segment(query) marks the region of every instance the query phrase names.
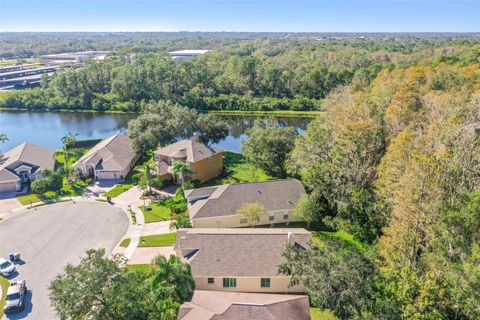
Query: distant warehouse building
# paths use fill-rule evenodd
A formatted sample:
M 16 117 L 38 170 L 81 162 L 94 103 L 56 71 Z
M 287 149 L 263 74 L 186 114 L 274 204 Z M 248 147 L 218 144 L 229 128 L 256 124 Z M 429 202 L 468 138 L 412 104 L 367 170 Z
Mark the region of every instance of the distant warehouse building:
M 181 50 L 177 51 L 173 51 L 168 53 L 172 56 L 172 60 L 174 61 L 179 60 L 192 59 L 197 56 L 200 55 L 202 55 L 210 51 L 208 50 Z
M 110 51 L 84 51 L 82 52 L 63 53 L 57 54 L 52 54 L 44 55 L 40 56 L 40 64 L 55 65 L 66 63 L 75 63 L 82 64 L 86 59 L 93 58 L 99 60 L 103 60 Z

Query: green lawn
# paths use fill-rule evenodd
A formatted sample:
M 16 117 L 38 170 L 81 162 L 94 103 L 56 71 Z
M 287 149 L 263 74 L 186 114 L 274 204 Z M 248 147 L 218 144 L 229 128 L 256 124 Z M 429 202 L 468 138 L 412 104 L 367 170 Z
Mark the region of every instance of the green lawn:
M 139 247 L 160 247 L 173 246 L 175 243 L 176 237 L 176 233 L 167 233 L 169 234 L 165 234 L 148 236 L 141 237 L 140 240 Z
M 216 185 L 240 182 L 249 182 L 264 181 L 273 179 L 274 178 L 266 174 L 263 170 L 252 164 L 247 162 L 243 154 L 225 151 L 224 154 L 224 171 L 222 175 L 203 184 L 199 187 L 213 186 Z
M 118 196 L 124 192 L 130 189 L 134 186 L 132 183 L 121 183 L 117 185 L 109 191 L 102 195 L 105 197 L 109 197 L 114 198 Z
M 311 315 L 311 319 L 314 320 L 337 320 L 337 318 L 332 314 L 330 310 L 321 310 L 318 308 L 313 307 L 311 308 L 310 309 Z
M 132 265 L 127 265 L 127 269 L 132 272 L 136 272 L 149 273 L 151 270 L 152 266 L 149 264 L 134 264 Z
M 120 244 L 120 247 L 126 247 L 124 248 L 128 247 L 131 241 L 131 239 L 129 238 L 125 239 L 124 238 Z
M 1 298 L 0 296 L 0 318 L 2 318 L 4 314 L 4 307 L 6 299 L 6 295 L 8 288 L 10 285 L 10 284 L 9 280 L 8 280 L 2 276 L 0 276 Z
M 64 184 L 61 190 L 55 191 L 48 191 L 42 194 L 35 194 L 33 193 L 25 195 L 18 196 L 16 197 L 23 205 L 27 205 L 31 203 L 39 202 L 57 199 L 62 197 L 66 197 L 70 195 L 73 196 L 78 196 L 82 194 L 84 189 L 88 184 L 88 182 L 78 181 L 72 184 L 69 184 L 64 181 Z
M 149 204 L 152 209 L 153 210 L 148 211 L 144 209 L 146 208 L 143 206 L 138 207 L 142 210 L 145 220 L 145 223 L 149 223 L 170 220 L 171 218 L 171 210 L 167 207 L 165 206 L 164 201 L 158 201 L 154 203 Z

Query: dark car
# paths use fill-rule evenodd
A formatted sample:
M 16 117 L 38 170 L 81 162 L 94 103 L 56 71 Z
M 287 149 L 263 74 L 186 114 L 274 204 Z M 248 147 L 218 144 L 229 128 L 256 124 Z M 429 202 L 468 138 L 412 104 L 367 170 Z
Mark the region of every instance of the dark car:
M 4 313 L 8 313 L 16 311 L 20 311 L 24 310 L 25 306 L 23 301 L 25 296 L 27 292 L 27 289 L 25 279 L 20 281 L 15 281 L 11 282 L 10 286 L 7 291 L 6 304 L 4 308 Z

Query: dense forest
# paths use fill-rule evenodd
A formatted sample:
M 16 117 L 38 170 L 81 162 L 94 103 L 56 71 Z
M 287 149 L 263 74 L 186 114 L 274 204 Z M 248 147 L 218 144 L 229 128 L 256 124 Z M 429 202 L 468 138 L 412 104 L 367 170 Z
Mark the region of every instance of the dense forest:
M 52 77 L 43 81 L 41 88 L 3 94 L 0 104 L 3 108 L 105 110 L 139 112 L 147 102 L 167 100 L 198 110 L 294 110 L 299 111 L 322 110 L 322 101 L 332 90 L 345 85 L 368 86 L 379 72 L 425 63 L 437 64 L 450 61 L 464 66 L 477 61 L 480 48 L 475 38 L 417 38 L 411 37 L 369 38 L 357 37 L 342 39 L 329 38 L 321 39 L 278 37 L 248 39 L 249 34 L 244 35 L 247 40 L 231 38 L 220 34 L 215 37 L 193 37 L 184 39 L 178 44 L 213 49 L 213 51 L 189 61 L 173 62 L 166 51 L 145 52 L 132 49 L 113 52 L 102 62 L 89 61 L 84 67 L 78 69 L 66 66 Z M 162 49 L 173 48 L 174 40 L 164 40 Z M 95 45 L 95 49 L 106 49 Z
M 331 241 L 310 250 L 286 253 L 289 259 L 282 271 L 295 274 L 296 280 L 305 284 L 314 305 L 333 309 L 335 314 L 341 319 L 480 319 L 480 63 L 478 59 L 467 64 L 463 59 L 450 59 L 440 62 L 434 57 L 421 61 L 415 66 L 382 70 L 368 86 L 355 82 L 335 90 L 324 101 L 325 112 L 310 124 L 305 135 L 298 136 L 288 164 L 292 174 L 298 175 L 309 190 L 309 195 L 303 200 L 297 211 L 311 224 L 319 223 L 353 235 L 362 245 L 347 246 Z

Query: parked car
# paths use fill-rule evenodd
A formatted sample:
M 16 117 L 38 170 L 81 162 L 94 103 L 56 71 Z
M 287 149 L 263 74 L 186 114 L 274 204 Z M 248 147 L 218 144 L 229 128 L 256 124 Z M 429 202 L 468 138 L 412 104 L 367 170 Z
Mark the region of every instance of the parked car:
M 4 276 L 9 276 L 15 272 L 15 265 L 9 261 L 5 259 L 0 257 L 0 274 Z
M 24 298 L 27 292 L 26 281 L 23 280 L 11 282 L 10 286 L 7 291 L 6 302 L 4 309 L 4 313 L 8 313 L 16 311 L 22 311 L 25 309 Z

